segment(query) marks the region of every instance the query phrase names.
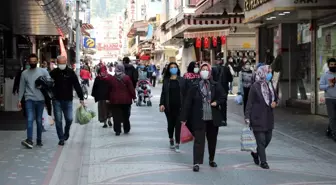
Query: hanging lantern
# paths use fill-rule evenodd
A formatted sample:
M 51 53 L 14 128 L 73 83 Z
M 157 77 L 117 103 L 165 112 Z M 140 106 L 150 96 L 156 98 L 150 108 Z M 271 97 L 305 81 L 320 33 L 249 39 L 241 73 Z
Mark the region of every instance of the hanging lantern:
M 210 45 L 209 39 L 210 38 L 206 37 L 204 39 L 204 48 L 209 48 L 209 43 Z
M 195 44 L 196 48 L 201 48 L 201 38 L 197 37 L 199 38 L 196 38 L 196 43 Z
M 226 36 L 221 36 L 221 41 L 222 45 L 225 45 L 226 43 Z
M 212 45 L 214 48 L 217 47 L 217 43 L 218 45 L 217 41 L 217 37 L 212 37 Z

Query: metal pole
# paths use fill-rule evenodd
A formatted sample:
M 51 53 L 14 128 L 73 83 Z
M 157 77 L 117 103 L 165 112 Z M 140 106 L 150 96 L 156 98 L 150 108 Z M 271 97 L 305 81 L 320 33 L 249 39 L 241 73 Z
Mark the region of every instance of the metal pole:
M 80 8 L 80 0 L 76 0 L 76 73 L 79 77 L 80 71 L 80 41 L 81 41 L 80 37 L 81 33 L 79 16 Z

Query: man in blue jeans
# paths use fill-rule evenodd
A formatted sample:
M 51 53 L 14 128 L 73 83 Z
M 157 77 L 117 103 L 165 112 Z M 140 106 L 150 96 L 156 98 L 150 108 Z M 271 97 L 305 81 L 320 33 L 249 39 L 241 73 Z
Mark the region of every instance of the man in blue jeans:
M 65 142 L 69 139 L 70 135 L 70 129 L 73 119 L 73 90 L 74 88 L 80 100 L 80 102 L 84 107 L 84 98 L 82 90 L 80 86 L 78 78 L 74 71 L 67 66 L 67 58 L 63 56 L 57 56 L 57 62 L 58 68 L 54 69 L 50 74 L 54 81 L 54 85 L 53 94 L 54 95 L 53 106 L 56 128 L 59 140 L 59 146 L 63 146 Z M 65 124 L 64 131 L 63 129 L 62 116 L 64 114 Z
M 43 146 L 42 141 L 42 117 L 45 104 L 45 100 L 43 95 L 40 89 L 36 88 L 35 83 L 36 79 L 40 77 L 40 76 L 44 76 L 49 77 L 49 74 L 47 70 L 42 68 L 37 68 L 38 58 L 36 54 L 32 54 L 28 57 L 30 68 L 23 71 L 20 79 L 19 92 L 19 99 L 22 100 L 23 96 L 25 97 L 25 107 L 27 119 L 27 139 L 21 142 L 22 145 L 30 149 L 34 148 L 33 147 L 33 126 L 34 120 L 36 120 L 37 130 L 37 137 L 36 142 L 37 146 Z M 22 109 L 21 101 L 18 102 L 18 109 Z

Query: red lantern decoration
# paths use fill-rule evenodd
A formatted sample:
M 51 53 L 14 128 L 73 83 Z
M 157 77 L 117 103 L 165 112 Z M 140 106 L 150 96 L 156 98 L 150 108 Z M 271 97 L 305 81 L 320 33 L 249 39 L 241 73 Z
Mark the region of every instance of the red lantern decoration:
M 201 48 L 201 38 L 196 38 L 196 43 L 195 44 L 196 48 Z
M 226 43 L 226 36 L 221 36 L 221 41 L 222 45 L 225 45 Z
M 217 47 L 217 37 L 212 37 L 212 43 L 213 47 Z
M 206 37 L 204 39 L 204 48 L 209 48 L 209 39 L 210 38 Z

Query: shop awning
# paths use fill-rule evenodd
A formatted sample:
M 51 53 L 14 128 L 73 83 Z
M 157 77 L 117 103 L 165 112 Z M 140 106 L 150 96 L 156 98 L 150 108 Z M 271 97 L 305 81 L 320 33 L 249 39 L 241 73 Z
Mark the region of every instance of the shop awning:
M 194 38 L 211 37 L 218 37 L 225 36 L 229 35 L 229 29 L 225 29 L 227 30 L 210 31 L 206 31 L 192 32 L 185 32 L 184 34 L 184 38 Z
M 132 38 L 130 37 L 134 37 L 137 33 L 138 31 L 143 32 L 147 32 L 148 28 L 148 23 L 144 21 L 137 21 L 133 23 L 127 35 L 127 37 Z
M 87 36 L 90 37 L 90 33 L 88 32 L 82 27 L 81 30 L 83 36 Z
M 86 30 L 90 30 L 94 29 L 93 25 L 89 23 L 83 23 L 82 26 L 82 28 Z
M 203 13 L 210 8 L 214 6 L 218 3 L 222 1 L 223 0 L 206 0 L 204 3 L 199 6 L 198 7 L 195 11 L 195 15 L 199 15 Z
M 244 20 L 244 17 L 239 15 L 235 16 L 227 17 L 228 18 L 224 17 L 224 18 L 220 16 L 208 16 L 196 17 L 192 15 L 185 15 L 184 20 L 184 24 L 187 25 L 220 25 L 224 27 L 227 26 L 232 26 L 235 24 L 243 24 Z

